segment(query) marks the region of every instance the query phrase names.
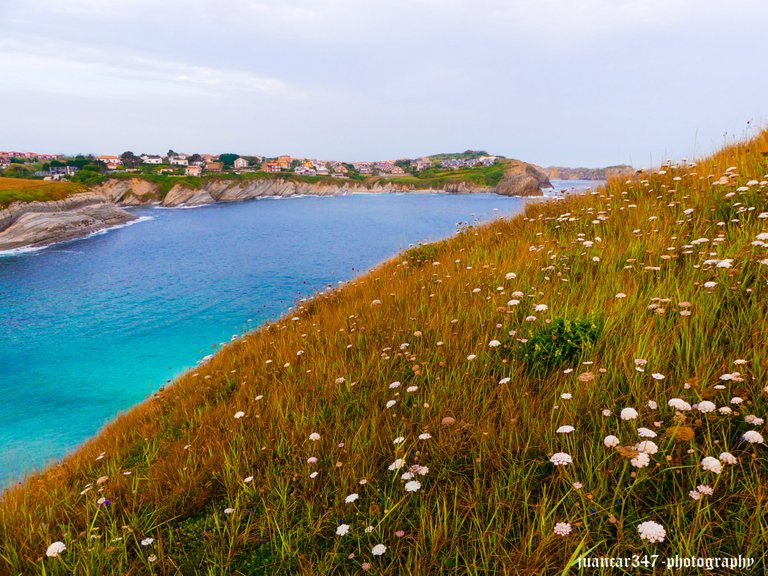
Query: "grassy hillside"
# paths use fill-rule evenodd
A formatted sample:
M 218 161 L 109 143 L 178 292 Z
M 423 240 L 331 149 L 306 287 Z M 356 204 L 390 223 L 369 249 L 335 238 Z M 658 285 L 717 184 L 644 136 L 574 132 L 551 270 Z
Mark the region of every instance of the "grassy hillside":
M 27 179 L 11 178 L 0 178 L 0 208 L 6 207 L 10 204 L 17 201 L 27 202 L 38 201 L 61 200 L 75 193 L 84 191 L 87 187 L 81 184 L 68 182 L 57 182 Z
M 61 464 L 4 493 L 0 506 L 0 555 L 12 573 L 79 574 L 341 574 L 561 574 L 578 556 L 751 556 L 762 566 L 768 559 L 768 463 L 765 444 L 746 442 L 766 433 L 768 366 L 768 219 L 768 132 L 753 141 L 726 149 L 694 166 L 669 166 L 631 181 L 613 181 L 595 194 L 530 205 L 523 216 L 464 231 L 448 241 L 413 249 L 338 289 L 299 303 L 289 315 L 238 341 L 116 421 Z M 46 558 L 46 548 L 60 540 L 67 550 Z
M 506 166 L 505 161 L 500 161 L 490 166 L 482 166 L 453 170 L 436 167 L 413 175 L 390 177 L 374 179 L 372 181 L 388 182 L 406 185 L 421 189 L 442 189 L 447 185 L 465 182 L 479 186 L 494 187 L 502 180 Z

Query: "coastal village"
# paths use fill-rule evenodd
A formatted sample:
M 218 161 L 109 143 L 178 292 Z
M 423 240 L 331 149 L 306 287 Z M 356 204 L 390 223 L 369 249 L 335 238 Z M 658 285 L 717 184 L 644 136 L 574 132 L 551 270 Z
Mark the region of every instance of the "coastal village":
M 468 150 L 462 153 L 393 160 L 348 162 L 336 160 L 322 160 L 281 155 L 276 157 L 241 155 L 233 153 L 212 154 L 202 153 L 187 154 L 170 150 L 164 155 L 124 153 L 117 155 L 85 155 L 67 156 L 59 154 L 44 154 L 32 152 L 0 151 L 0 173 L 7 176 L 39 178 L 46 180 L 71 179 L 82 171 L 99 174 L 149 174 L 199 177 L 204 175 L 225 173 L 244 174 L 260 172 L 268 174 L 288 174 L 346 179 L 364 179 L 371 176 L 390 177 L 423 174 L 431 170 L 447 171 L 492 166 L 503 157 L 489 154 L 483 151 Z

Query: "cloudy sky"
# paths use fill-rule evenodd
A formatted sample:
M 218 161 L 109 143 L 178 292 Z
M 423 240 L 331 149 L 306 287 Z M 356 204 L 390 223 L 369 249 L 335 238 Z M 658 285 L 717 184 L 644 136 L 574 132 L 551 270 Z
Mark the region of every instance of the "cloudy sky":
M 643 167 L 666 158 L 694 157 L 712 150 L 726 139 L 741 138 L 768 121 L 768 75 L 765 71 L 765 24 L 768 20 L 766 0 L 215 0 L 0 0 L 0 149 L 98 153 L 188 151 L 302 156 L 355 160 L 393 158 L 478 148 L 542 164 L 601 166 L 625 162 Z

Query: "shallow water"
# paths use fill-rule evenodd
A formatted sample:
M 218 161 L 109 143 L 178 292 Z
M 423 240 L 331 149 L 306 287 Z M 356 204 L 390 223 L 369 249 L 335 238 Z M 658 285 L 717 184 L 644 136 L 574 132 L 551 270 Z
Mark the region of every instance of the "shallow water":
M 122 410 L 131 407 L 235 335 L 280 315 L 299 297 L 354 276 L 416 242 L 442 238 L 454 233 L 457 224 L 520 212 L 526 203 L 523 199 L 486 195 L 356 195 L 348 197 L 272 199 L 183 210 L 144 208 L 134 211 L 146 221 L 43 250 L 0 258 L 0 486 L 71 451 Z

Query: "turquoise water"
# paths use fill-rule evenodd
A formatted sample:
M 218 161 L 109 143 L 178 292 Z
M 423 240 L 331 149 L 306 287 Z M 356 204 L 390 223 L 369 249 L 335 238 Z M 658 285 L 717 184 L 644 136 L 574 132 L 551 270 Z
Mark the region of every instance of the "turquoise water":
M 192 209 L 138 208 L 134 213 L 146 219 L 133 225 L 39 251 L 0 258 L 0 486 L 71 451 L 121 411 L 131 407 L 232 337 L 286 311 L 297 298 L 354 276 L 416 242 L 452 235 L 458 222 L 469 223 L 522 210 L 525 200 L 491 195 L 362 195 L 349 197 L 273 199 Z

